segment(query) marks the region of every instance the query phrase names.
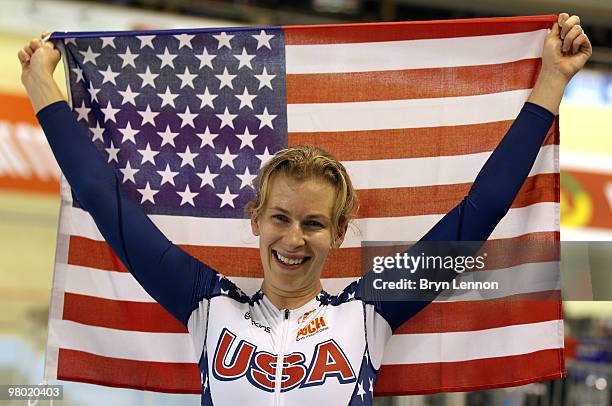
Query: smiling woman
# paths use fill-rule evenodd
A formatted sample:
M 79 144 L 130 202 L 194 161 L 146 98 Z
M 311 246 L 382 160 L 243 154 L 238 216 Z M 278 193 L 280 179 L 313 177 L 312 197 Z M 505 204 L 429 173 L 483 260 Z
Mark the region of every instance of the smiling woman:
M 277 154 L 259 173 L 256 200 L 248 206 L 253 233 L 258 236 L 264 280 L 260 291 L 249 297 L 220 273 L 189 255 L 163 235 L 135 202 L 126 196 L 115 173 L 88 137 L 87 130 L 77 122 L 52 77 L 59 55 L 52 43 L 34 39 L 18 52 L 22 70 L 22 80 L 57 160 L 80 203 L 93 217 L 101 233 L 128 270 L 149 294 L 187 328 L 193 341 L 201 377 L 202 404 L 283 404 L 287 405 L 320 404 L 346 405 L 371 404 L 374 386 L 388 340 L 396 329 L 430 303 L 438 292 L 434 292 L 421 301 L 387 301 L 381 296 L 367 297 L 371 273 L 348 285 L 339 295 L 331 296 L 321 288 L 320 275 L 329 252 L 342 243 L 350 220 L 356 216 L 357 198 L 345 168 L 326 152 L 310 147 L 292 147 Z M 591 55 L 591 45 L 579 25 L 578 17 L 561 14 L 544 41 L 541 72 L 528 100 L 500 143 L 482 168 L 468 194 L 422 237 L 423 241 L 485 241 L 508 210 L 530 170 L 557 112 L 565 86 Z M 408 280 L 416 274 L 391 269 Z M 448 281 L 455 273 L 449 270 Z
M 354 218 L 358 207 L 357 196 L 345 168 L 327 152 L 312 146 L 297 146 L 281 151 L 263 167 L 255 181 L 256 198 L 245 207 L 251 218 L 253 234 L 259 237 L 260 252 L 264 273 L 263 291 L 279 308 L 293 308 L 301 306 L 322 290 L 320 275 L 329 251 L 341 245 L 350 220 Z

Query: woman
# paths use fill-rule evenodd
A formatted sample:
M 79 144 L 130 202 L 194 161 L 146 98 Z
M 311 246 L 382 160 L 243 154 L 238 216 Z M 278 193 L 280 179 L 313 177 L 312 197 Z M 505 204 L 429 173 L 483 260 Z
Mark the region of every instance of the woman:
M 151 296 L 188 328 L 198 355 L 204 405 L 249 403 L 258 404 L 370 404 L 377 371 L 381 364 L 385 345 L 393 330 L 425 306 L 428 302 L 395 302 L 366 299 L 366 277 L 350 285 L 339 296 L 330 296 L 321 289 L 320 275 L 328 253 L 342 243 L 349 221 L 354 217 L 357 206 L 355 191 L 343 166 L 323 151 L 310 147 L 291 148 L 280 152 L 260 170 L 257 181 L 257 198 L 249 205 L 253 233 L 258 236 L 264 279 L 261 290 L 252 297 L 245 296 L 226 278 L 171 244 L 138 207 L 123 195 L 114 172 L 106 163 L 74 118 L 51 76 L 60 57 L 51 43 L 34 39 L 18 54 L 22 67 L 22 80 L 59 164 L 83 207 L 91 213 L 101 232 L 125 265 Z M 527 103 L 500 144 L 480 172 L 468 196 L 425 235 L 424 240 L 485 240 L 507 211 L 527 175 L 558 109 L 565 86 L 591 55 L 591 44 L 580 27 L 578 17 L 561 14 L 545 40 L 541 72 Z

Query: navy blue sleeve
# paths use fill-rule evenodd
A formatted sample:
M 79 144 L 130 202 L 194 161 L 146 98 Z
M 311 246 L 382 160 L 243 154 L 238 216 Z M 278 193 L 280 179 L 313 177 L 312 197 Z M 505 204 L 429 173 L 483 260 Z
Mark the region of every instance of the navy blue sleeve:
M 127 198 L 119 187 L 120 182 L 115 173 L 87 135 L 87 130 L 76 121 L 68 105 L 61 101 L 47 106 L 38 113 L 37 117 L 43 129 L 58 163 L 82 207 L 91 214 L 99 230 L 121 261 L 148 293 L 176 318 L 186 326 L 190 314 L 204 293 L 209 291 L 217 280 L 217 273 L 170 242 L 150 220 L 139 205 Z
M 478 174 L 467 196 L 452 210 L 448 213 L 424 235 L 420 241 L 468 241 L 481 242 L 485 241 L 508 211 L 533 165 L 542 144 L 555 117 L 551 112 L 536 104 L 526 103 L 514 122 Z M 438 295 L 438 291 L 421 291 L 419 300 L 400 301 L 380 299 L 373 301 L 377 311 L 383 316 L 394 330 L 432 301 Z M 418 272 L 410 273 L 390 268 L 384 272 L 402 272 L 402 278 L 415 280 L 419 278 Z M 451 280 L 456 276 L 456 272 L 445 272 L 434 276 L 436 281 Z M 370 273 L 365 275 L 362 283 L 371 284 L 374 276 Z M 481 245 L 472 245 L 467 247 L 474 254 Z M 407 251 L 416 253 L 419 243 Z M 362 296 L 366 287 L 362 285 Z

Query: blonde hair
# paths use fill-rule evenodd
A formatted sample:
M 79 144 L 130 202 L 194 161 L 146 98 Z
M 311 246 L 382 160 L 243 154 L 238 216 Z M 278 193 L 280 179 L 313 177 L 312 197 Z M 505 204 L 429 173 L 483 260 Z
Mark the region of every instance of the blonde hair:
M 332 246 L 334 246 L 337 239 L 342 234 L 349 223 L 356 215 L 358 208 L 358 200 L 356 192 L 345 168 L 338 160 L 329 153 L 317 147 L 306 145 L 299 145 L 279 151 L 274 157 L 261 167 L 254 182 L 256 197 L 245 206 L 246 213 L 255 218 L 261 215 L 266 206 L 270 185 L 274 176 L 283 174 L 299 181 L 311 179 L 321 179 L 330 183 L 336 191 L 336 197 L 332 211 Z

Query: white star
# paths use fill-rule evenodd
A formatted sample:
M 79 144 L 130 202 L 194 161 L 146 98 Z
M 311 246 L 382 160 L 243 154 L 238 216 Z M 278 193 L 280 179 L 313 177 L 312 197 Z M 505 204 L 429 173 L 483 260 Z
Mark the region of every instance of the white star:
M 261 166 L 262 166 L 274 156 L 273 154 L 270 154 L 267 147 L 265 147 L 264 153 L 260 155 L 256 155 L 256 156 L 261 162 Z
M 174 99 L 178 97 L 180 95 L 170 93 L 169 87 L 168 85 L 164 94 L 158 94 L 158 95 L 162 100 L 161 107 L 166 106 L 164 105 L 169 105 L 175 108 Z
M 227 295 L 229 292 L 229 290 L 220 289 L 221 294 L 223 295 Z
M 97 95 L 97 93 L 101 90 L 99 89 L 94 88 L 93 83 L 94 82 L 90 82 L 89 87 L 88 89 L 87 89 L 91 97 L 92 103 L 93 101 L 98 102 Z
M 257 55 L 253 55 L 247 54 L 246 49 L 244 46 L 240 55 L 233 55 L 235 58 L 239 60 L 239 65 L 238 70 L 245 66 L 249 68 L 250 69 L 252 69 L 251 62 L 251 60 Z
M 221 129 L 225 126 L 229 126 L 233 129 L 234 128 L 233 121 L 238 115 L 236 114 L 230 114 L 228 109 L 226 106 L 223 114 L 216 114 L 217 118 L 221 119 L 221 123 L 219 128 Z
M 220 208 L 225 207 L 223 206 L 228 205 L 235 208 L 233 200 L 239 195 L 230 193 L 228 186 L 226 186 L 225 192 L 222 194 L 215 194 L 222 200 L 220 204 Z
M 202 95 L 197 95 L 197 97 L 201 99 L 201 106 L 200 108 L 202 109 L 206 106 L 210 106 L 208 107 L 214 108 L 213 102 L 214 100 L 217 96 L 217 94 L 210 94 L 206 86 L 204 92 Z
M 181 128 L 186 127 L 184 126 L 189 125 L 194 128 L 195 128 L 194 120 L 197 115 L 198 114 L 192 113 L 191 113 L 189 108 L 187 105 L 185 112 L 181 113 L 177 113 L 177 114 L 181 119 L 182 121 Z
M 222 160 L 220 167 L 220 169 L 224 167 L 224 166 L 228 166 L 234 169 L 235 169 L 234 166 L 233 162 L 239 154 L 231 154 L 229 150 L 229 147 L 226 146 L 226 151 L 222 154 L 216 154 L 218 158 Z
M 364 358 L 366 358 L 366 363 L 369 363 L 369 360 L 368 351 L 365 351 L 364 354 Z
M 264 30 L 261 30 L 259 35 L 251 35 L 258 41 L 257 48 L 258 49 L 259 49 L 263 46 L 264 46 L 271 50 L 270 40 L 274 38 L 274 35 L 266 34 Z
M 118 56 L 123 60 L 121 68 L 123 68 L 129 65 L 130 65 L 135 68 L 136 68 L 135 59 L 140 55 L 138 54 L 132 54 L 129 48 L 130 47 L 126 47 L 126 52 L 122 54 L 118 54 Z
M 77 38 L 67 38 L 64 40 L 66 45 L 69 44 L 74 44 L 72 45 L 77 46 L 76 39 Z
M 363 380 L 362 382 L 358 382 L 358 390 L 357 395 L 361 397 L 361 401 L 363 402 L 363 397 L 366 393 L 363 388 Z
M 373 393 L 374 388 L 373 387 L 373 380 L 370 378 L 368 378 L 369 384 L 369 392 L 372 393 Z
M 152 47 L 150 48 L 154 49 L 154 47 L 152 43 L 152 40 L 156 37 L 152 35 L 150 36 L 137 36 L 137 37 L 141 42 L 140 47 L 141 45 L 141 49 L 147 46 Z
M 181 157 L 181 168 L 188 165 L 193 167 L 194 168 L 195 168 L 194 159 L 199 155 L 196 153 L 192 153 L 190 150 L 189 146 L 187 146 L 185 152 L 176 154 Z
M 208 53 L 205 47 L 201 55 L 194 55 L 200 60 L 200 64 L 199 69 L 201 69 L 205 66 L 207 66 L 213 69 L 212 60 L 217 56 L 214 54 L 208 54 Z
M 179 55 L 174 54 L 170 54 L 167 47 L 166 47 L 163 54 L 155 56 L 161 60 L 161 64 L 160 69 L 164 67 L 165 66 L 170 66 L 173 70 L 174 68 L 173 60 Z
M 142 194 L 141 203 L 141 204 L 145 202 L 145 201 L 149 201 L 154 204 L 155 204 L 154 197 L 158 192 L 157 190 L 150 189 L 149 182 L 147 182 L 145 188 L 143 189 L 137 189 L 138 192 Z
M 259 135 L 255 134 L 250 134 L 249 130 L 247 125 L 247 127 L 245 127 L 245 132 L 242 134 L 236 134 L 236 135 L 241 141 L 240 149 L 241 149 L 248 146 L 249 147 L 254 150 L 253 140 Z
M 208 376 L 206 376 L 206 378 L 203 384 L 203 387 L 205 391 L 208 387 Z
M 178 191 L 177 192 L 181 197 L 181 201 L 180 205 L 182 206 L 183 204 L 188 203 L 194 207 L 195 207 L 195 203 L 194 203 L 193 199 L 197 194 L 198 193 L 191 192 L 188 184 L 185 189 L 186 190 L 182 192 Z
M 118 163 L 118 155 L 119 149 L 115 147 L 112 140 L 111 139 L 111 144 L 109 148 L 105 148 L 105 149 L 109 156 L 108 161 L 108 162 L 115 161 Z
M 79 121 L 82 119 L 86 121 L 88 121 L 88 115 L 91 109 L 85 106 L 85 103 L 83 99 L 81 106 L 73 109 L 78 113 L 77 121 Z
M 244 174 L 236 174 L 237 177 L 241 180 L 241 184 L 240 188 L 242 189 L 247 186 L 252 187 L 252 183 L 254 179 L 255 179 L 257 175 L 255 174 L 251 174 L 249 171 L 248 167 L 246 167 Z
M 170 127 L 168 124 L 164 132 L 163 132 L 158 133 L 162 138 L 161 146 L 160 147 L 166 145 L 164 144 L 168 144 L 175 148 L 174 140 L 178 135 L 179 133 L 172 132 L 170 131 Z
M 235 36 L 233 35 L 229 35 L 225 32 L 221 32 L 223 33 L 217 35 L 213 35 L 213 36 L 218 42 L 218 46 L 217 50 L 225 46 L 226 47 L 230 49 L 231 49 L 231 47 L 230 40 Z
M 243 94 L 241 95 L 236 94 L 235 97 L 237 97 L 241 102 L 239 108 L 240 110 L 244 107 L 250 107 L 252 110 L 253 108 L 252 100 L 256 97 L 257 97 L 257 94 L 252 94 L 254 95 L 249 94 L 246 86 L 245 86 Z
M 102 84 L 109 82 L 115 85 L 116 85 L 116 80 L 115 82 L 116 77 L 121 73 L 117 72 L 113 72 L 109 64 L 106 71 L 102 71 L 100 72 L 103 76 Z
M 136 144 L 135 136 L 138 131 L 133 129 L 132 128 L 130 122 L 128 121 L 126 126 L 124 129 L 118 128 L 117 130 L 122 133 L 123 137 L 122 142 L 123 143 L 130 141 L 135 144 Z
M 214 149 L 214 142 L 213 144 L 214 139 L 218 136 L 218 134 L 214 134 L 210 132 L 209 127 L 207 126 L 204 133 L 198 133 L 197 135 L 202 141 L 200 148 L 204 148 L 207 145 Z
M 146 125 L 144 124 L 149 123 L 155 126 L 155 122 L 154 120 L 159 113 L 160 112 L 155 112 L 151 111 L 150 105 L 147 105 L 147 107 L 145 111 L 136 111 L 142 116 L 143 120 L 141 124 L 142 125 Z
M 128 84 L 125 91 L 118 91 L 118 93 L 122 96 L 123 100 L 123 104 L 131 103 L 134 107 L 136 104 L 135 98 L 139 95 L 139 93 L 133 92 L 129 84 Z
M 96 58 L 101 54 L 99 53 L 95 53 L 92 51 L 90 46 L 88 46 L 88 48 L 86 52 L 80 51 L 80 52 L 83 57 L 83 61 L 82 63 L 84 66 L 87 62 L 91 62 L 92 64 L 96 65 Z
M 262 89 L 263 87 L 267 87 L 271 90 L 273 90 L 272 87 L 271 80 L 277 75 L 271 75 L 267 73 L 265 66 L 264 67 L 261 75 L 254 75 L 259 82 L 259 86 L 258 90 Z
M 83 72 L 79 67 L 75 67 L 77 68 L 73 68 L 72 71 L 75 72 L 76 76 L 76 80 L 77 84 L 79 81 L 84 81 Z
M 156 151 L 155 151 L 150 148 L 150 144 L 148 142 L 144 150 L 136 150 L 142 155 L 141 164 L 141 165 L 145 163 L 145 162 L 149 162 L 155 165 L 154 157 L 160 152 Z
M 194 86 L 193 81 L 197 76 L 196 74 L 192 74 L 189 72 L 187 67 L 185 67 L 185 70 L 183 74 L 177 74 L 177 75 L 181 80 L 181 85 L 180 89 L 181 89 L 186 86 L 190 86 L 193 90 Z
M 347 299 L 347 300 L 351 300 L 355 298 L 355 292 L 352 292 L 348 294 Z
M 96 127 L 94 128 L 90 128 L 91 133 L 92 131 L 93 136 L 92 141 L 98 140 L 103 141 L 103 135 L 104 129 L 102 126 L 101 128 L 99 124 L 96 120 Z
M 201 178 L 201 183 L 200 188 L 202 188 L 206 185 L 207 185 L 211 186 L 214 190 L 215 186 L 213 182 L 213 181 L 218 175 L 219 174 L 211 173 L 209 170 L 208 166 L 206 166 L 204 173 L 200 173 L 196 174 Z
M 109 46 L 115 49 L 116 49 L 116 47 L 114 43 L 115 37 L 102 37 L 102 47 L 100 48 L 104 49 L 107 46 Z
M 274 128 L 272 123 L 273 119 L 277 117 L 277 115 L 272 115 L 267 112 L 267 106 L 266 108 L 265 106 L 263 114 L 258 114 L 254 115 L 260 120 L 260 129 L 266 126 L 267 126 L 271 129 L 275 129 Z
M 219 89 L 220 90 L 226 86 L 232 89 L 233 89 L 232 80 L 238 75 L 232 75 L 228 73 L 227 67 L 225 67 L 222 75 L 215 75 L 221 82 Z
M 122 184 L 129 180 L 133 183 L 136 184 L 135 180 L 134 175 L 140 170 L 138 169 L 131 168 L 130 163 L 131 162 L 127 161 L 125 168 L 120 168 L 121 173 L 122 172 L 123 176 L 123 180 Z
M 113 108 L 109 100 L 106 107 L 101 109 L 102 113 L 104 114 L 105 118 L 104 122 L 111 121 L 115 123 L 116 123 L 116 119 L 115 115 L 121 110 L 118 108 Z
M 175 187 L 174 178 L 180 172 L 172 172 L 170 168 L 168 163 L 164 171 L 157 171 L 157 172 L 162 178 L 160 186 L 166 183 L 170 183 Z
M 194 35 L 185 34 L 181 34 L 179 35 L 174 35 L 174 36 L 178 41 L 179 39 L 179 45 L 178 49 L 180 50 L 183 47 L 187 47 L 191 49 L 192 49 L 192 47 L 191 40 L 196 36 Z
M 149 85 L 155 89 L 155 85 L 154 81 L 159 74 L 152 74 L 150 70 L 148 65 L 146 69 L 145 73 L 138 73 L 138 75 L 143 81 L 141 88 L 142 87 L 143 88 L 148 85 Z

